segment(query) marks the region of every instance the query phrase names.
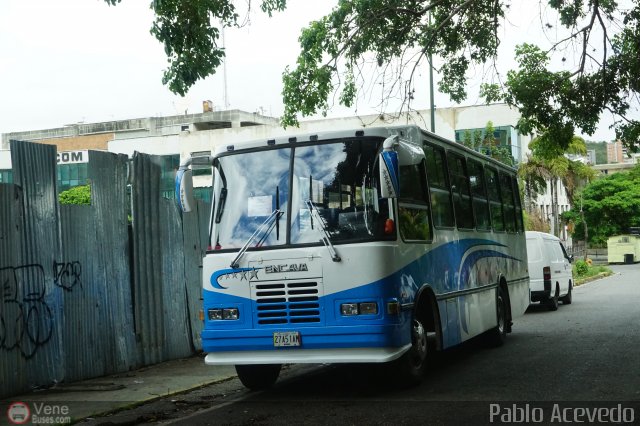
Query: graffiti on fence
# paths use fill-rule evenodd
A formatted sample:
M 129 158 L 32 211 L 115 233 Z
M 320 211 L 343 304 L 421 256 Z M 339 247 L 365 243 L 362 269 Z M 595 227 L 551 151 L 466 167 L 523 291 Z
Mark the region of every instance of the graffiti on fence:
M 46 287 L 44 268 L 38 264 L 31 264 L 18 267 L 10 267 L 0 268 L 0 290 L 2 294 L 0 301 L 0 348 L 8 351 L 19 350 L 24 358 L 29 359 L 35 355 L 38 349 L 47 343 L 52 337 L 54 322 L 52 311 L 45 299 Z M 78 262 L 54 263 L 54 284 L 69 292 L 77 285 L 81 286 L 81 264 Z
M 54 271 L 54 284 L 59 287 L 63 288 L 64 290 L 71 291 L 77 284 L 82 288 L 81 277 L 81 270 L 82 270 L 80 262 L 75 261 L 73 262 L 65 262 L 61 263 L 55 262 L 53 267 Z

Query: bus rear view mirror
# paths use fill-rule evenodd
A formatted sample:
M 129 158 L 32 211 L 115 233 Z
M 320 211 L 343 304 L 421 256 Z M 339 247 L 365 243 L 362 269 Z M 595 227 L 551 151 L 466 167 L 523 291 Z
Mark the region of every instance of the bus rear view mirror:
M 193 195 L 193 183 L 192 170 L 181 167 L 177 172 L 176 177 L 176 194 L 178 206 L 182 212 L 186 213 L 192 211 L 195 201 Z
M 397 198 L 399 189 L 398 153 L 394 150 L 398 143 L 398 136 L 393 136 L 384 140 L 383 149 L 379 156 L 380 182 L 381 194 L 381 198 Z

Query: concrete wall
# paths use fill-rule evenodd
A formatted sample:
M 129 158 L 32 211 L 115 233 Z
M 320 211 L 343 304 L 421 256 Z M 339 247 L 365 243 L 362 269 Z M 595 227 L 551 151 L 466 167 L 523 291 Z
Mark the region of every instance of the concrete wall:
M 114 139 L 114 133 L 102 133 L 104 134 L 86 135 L 69 137 L 65 138 L 43 139 L 37 142 L 44 144 L 55 145 L 58 151 L 92 150 L 102 150 L 106 151 L 108 148 L 108 142 Z

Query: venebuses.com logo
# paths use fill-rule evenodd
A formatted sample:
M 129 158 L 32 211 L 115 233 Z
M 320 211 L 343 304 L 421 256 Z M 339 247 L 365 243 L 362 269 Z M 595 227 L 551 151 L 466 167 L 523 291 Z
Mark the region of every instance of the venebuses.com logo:
M 7 408 L 7 417 L 10 422 L 14 424 L 25 424 L 29 421 L 31 414 L 30 410 L 28 405 L 22 402 L 14 402 Z
M 71 420 L 69 405 L 57 403 L 54 404 L 42 402 L 33 402 L 29 404 L 18 401 L 10 404 L 7 410 L 6 414 L 10 424 L 21 425 L 29 423 L 32 424 L 71 424 Z

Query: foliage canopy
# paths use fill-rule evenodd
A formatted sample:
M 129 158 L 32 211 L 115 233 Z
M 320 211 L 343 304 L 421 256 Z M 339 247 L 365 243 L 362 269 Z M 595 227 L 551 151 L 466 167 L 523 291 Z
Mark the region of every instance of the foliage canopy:
M 60 193 L 58 197 L 60 204 L 85 205 L 91 205 L 91 187 L 88 183 L 87 185 L 76 186 L 69 189 Z
M 600 244 L 605 244 L 608 237 L 614 235 L 627 232 L 629 227 L 635 227 L 640 226 L 640 164 L 629 172 L 621 172 L 606 176 L 596 180 L 587 185 L 577 197 L 573 209 L 563 214 L 565 220 L 574 223 L 575 227 L 574 235 L 581 240 L 584 236 L 584 227 L 580 213 L 580 207 L 584 212 L 584 219 L 587 223 L 589 230 L 589 242 Z
M 438 89 L 457 103 L 466 99 L 467 72 L 474 66 L 495 66 L 502 27 L 507 25 L 510 3 L 491 0 L 339 0 L 329 14 L 309 24 L 300 35 L 300 52 L 294 67 L 285 69 L 283 74 L 284 126 L 297 125 L 298 117 L 327 112 L 334 95 L 342 105 L 353 106 L 359 93 L 371 87 L 364 84 L 364 68 L 373 65 L 379 71 L 376 80 L 386 94 L 382 98 L 398 97 L 408 109 L 415 90 L 414 76 L 418 65 L 434 54 L 440 62 Z M 508 72 L 504 81 L 488 78 L 482 86 L 480 95 L 488 102 L 502 101 L 519 109 L 521 116 L 518 125 L 521 132 L 547 134 L 552 142 L 565 149 L 577 131 L 593 135 L 602 113 L 609 113 L 615 118 L 616 136 L 628 146 L 635 146 L 640 139 L 640 122 L 629 115 L 630 109 L 636 104 L 640 83 L 640 0 L 626 0 L 622 3 L 615 0 L 550 0 L 539 8 L 546 11 L 539 21 L 552 40 L 550 49 L 529 43 L 518 46 L 515 52 L 518 68 Z M 154 0 L 151 6 L 156 14 L 151 33 L 164 45 L 169 64 L 162 81 L 174 92 L 183 96 L 196 81 L 214 73 L 224 57 L 224 49 L 218 45 L 219 27 L 238 25 L 239 16 L 233 0 Z M 260 9 L 269 14 L 286 9 L 286 0 L 260 0 Z M 117 4 L 122 0 L 103 0 L 110 4 Z

